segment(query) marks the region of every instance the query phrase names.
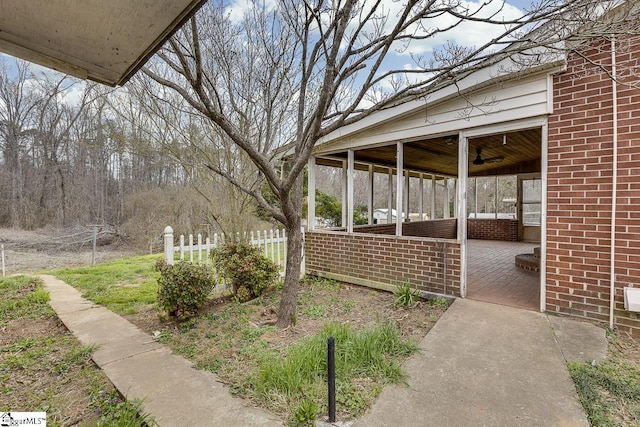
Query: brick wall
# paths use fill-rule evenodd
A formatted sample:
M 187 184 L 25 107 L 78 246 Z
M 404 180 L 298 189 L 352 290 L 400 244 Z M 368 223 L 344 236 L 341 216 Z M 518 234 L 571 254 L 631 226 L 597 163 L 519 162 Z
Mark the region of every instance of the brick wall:
M 496 240 L 507 241 L 518 241 L 518 220 L 508 219 L 467 219 L 467 238 L 470 239 Z
M 457 219 L 453 219 L 439 219 L 427 221 L 420 221 L 405 223 L 403 225 L 403 234 L 407 236 L 413 236 L 444 239 L 457 239 Z
M 444 239 L 457 239 L 457 219 L 453 219 L 439 219 L 435 220 L 407 222 L 403 223 L 403 236 L 409 236 Z M 359 233 L 367 233 L 385 235 L 395 235 L 396 231 L 396 224 L 377 224 L 371 225 L 354 226 L 354 232 Z M 334 231 L 345 231 L 345 228 L 339 228 Z
M 369 234 L 348 234 L 332 231 L 306 232 L 305 237 L 305 254 L 306 272 L 310 274 L 324 275 L 357 284 L 389 289 L 393 286 L 407 282 L 425 292 L 456 296 L 460 296 L 460 246 L 456 241 L 440 240 L 430 240 L 413 237 L 393 237 Z
M 613 99 L 612 80 L 606 75 L 611 69 L 611 55 L 608 41 L 594 44 L 580 52 L 595 63 L 590 63 L 574 53 L 568 57 L 567 71 L 554 77 L 553 87 L 554 111 L 549 120 L 548 155 L 547 264 L 547 310 L 601 321 L 608 322 L 611 247 L 611 212 L 613 181 Z M 627 286 L 640 287 L 640 142 L 640 90 L 624 84 L 624 80 L 630 81 L 639 72 L 640 38 L 618 41 L 616 60 L 622 81 L 618 84 L 618 193 L 616 221 L 615 322 L 618 329 L 640 336 L 640 315 L 623 310 L 622 287 Z

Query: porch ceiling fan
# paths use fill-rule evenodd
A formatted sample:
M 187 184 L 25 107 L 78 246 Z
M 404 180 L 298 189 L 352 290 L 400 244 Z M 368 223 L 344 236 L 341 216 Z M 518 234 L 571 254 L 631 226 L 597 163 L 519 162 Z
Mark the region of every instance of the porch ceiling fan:
M 472 162 L 473 164 L 478 166 L 487 163 L 496 163 L 501 162 L 504 160 L 504 156 L 501 155 L 482 159 L 482 148 L 477 146 L 476 150 L 476 154 L 477 153 L 476 157 Z

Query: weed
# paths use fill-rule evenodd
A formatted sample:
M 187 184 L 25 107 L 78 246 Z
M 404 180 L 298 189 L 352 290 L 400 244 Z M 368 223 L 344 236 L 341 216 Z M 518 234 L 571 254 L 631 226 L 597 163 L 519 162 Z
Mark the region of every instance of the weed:
M 253 326 L 249 326 L 243 330 L 241 339 L 244 341 L 251 343 L 258 339 L 265 331 L 265 329 L 259 327 Z
M 419 295 L 417 290 L 412 289 L 409 282 L 405 282 L 404 284 L 398 285 L 394 293 L 395 298 L 395 303 L 396 307 L 407 307 L 412 305 L 419 300 Z
M 355 301 L 351 300 L 346 300 L 342 302 L 342 309 L 344 313 L 350 313 L 357 304 Z
M 445 308 L 448 306 L 448 302 L 446 298 L 444 297 L 436 297 L 438 298 L 430 299 L 427 304 L 431 307 L 440 307 Z
M 320 304 L 311 304 L 301 309 L 301 314 L 308 317 L 313 318 L 323 318 L 327 316 L 327 309 L 324 305 Z
M 309 426 L 313 425 L 316 417 L 320 410 L 316 402 L 310 399 L 303 399 L 298 405 L 294 412 L 293 416 L 292 425 L 298 427 Z
M 26 319 L 35 319 L 42 316 L 51 317 L 53 313 L 48 304 L 49 298 L 48 292 L 42 288 L 42 282 L 36 278 L 25 276 L 18 276 L 0 280 L 0 321 L 1 326 L 10 320 L 19 318 Z
M 209 357 L 199 362 L 195 365 L 197 369 L 207 370 L 214 373 L 218 371 L 221 367 L 223 363 L 223 360 L 217 357 Z
M 97 423 L 98 426 L 111 427 L 122 427 L 153 426 L 157 425 L 155 419 L 149 415 L 144 413 L 142 409 L 142 402 L 138 400 L 132 401 L 125 400 L 115 391 L 106 392 L 102 391 L 94 395 L 90 404 L 96 414 L 100 417 Z

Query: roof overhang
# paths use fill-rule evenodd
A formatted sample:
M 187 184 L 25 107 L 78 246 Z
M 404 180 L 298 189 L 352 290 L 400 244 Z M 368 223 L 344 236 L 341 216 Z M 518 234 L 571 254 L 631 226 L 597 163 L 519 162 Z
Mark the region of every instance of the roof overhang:
M 144 1 L 118 0 L 101 1 L 93 0 L 78 1 L 58 0 L 1 0 L 0 5 L 0 51 L 59 71 L 79 78 L 91 80 L 113 86 L 124 84 L 187 19 L 203 4 L 205 0 L 148 0 Z

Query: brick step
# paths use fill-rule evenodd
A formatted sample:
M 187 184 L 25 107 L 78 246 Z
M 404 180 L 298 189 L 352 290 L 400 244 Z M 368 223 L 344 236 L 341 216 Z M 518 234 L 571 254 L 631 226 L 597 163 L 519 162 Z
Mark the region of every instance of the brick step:
M 533 254 L 520 254 L 515 256 L 515 265 L 520 268 L 530 271 L 538 272 L 540 269 L 540 259 Z
M 535 247 L 533 251 L 533 253 L 534 257 L 539 259 L 540 257 L 540 249 L 542 248 L 538 247 Z

